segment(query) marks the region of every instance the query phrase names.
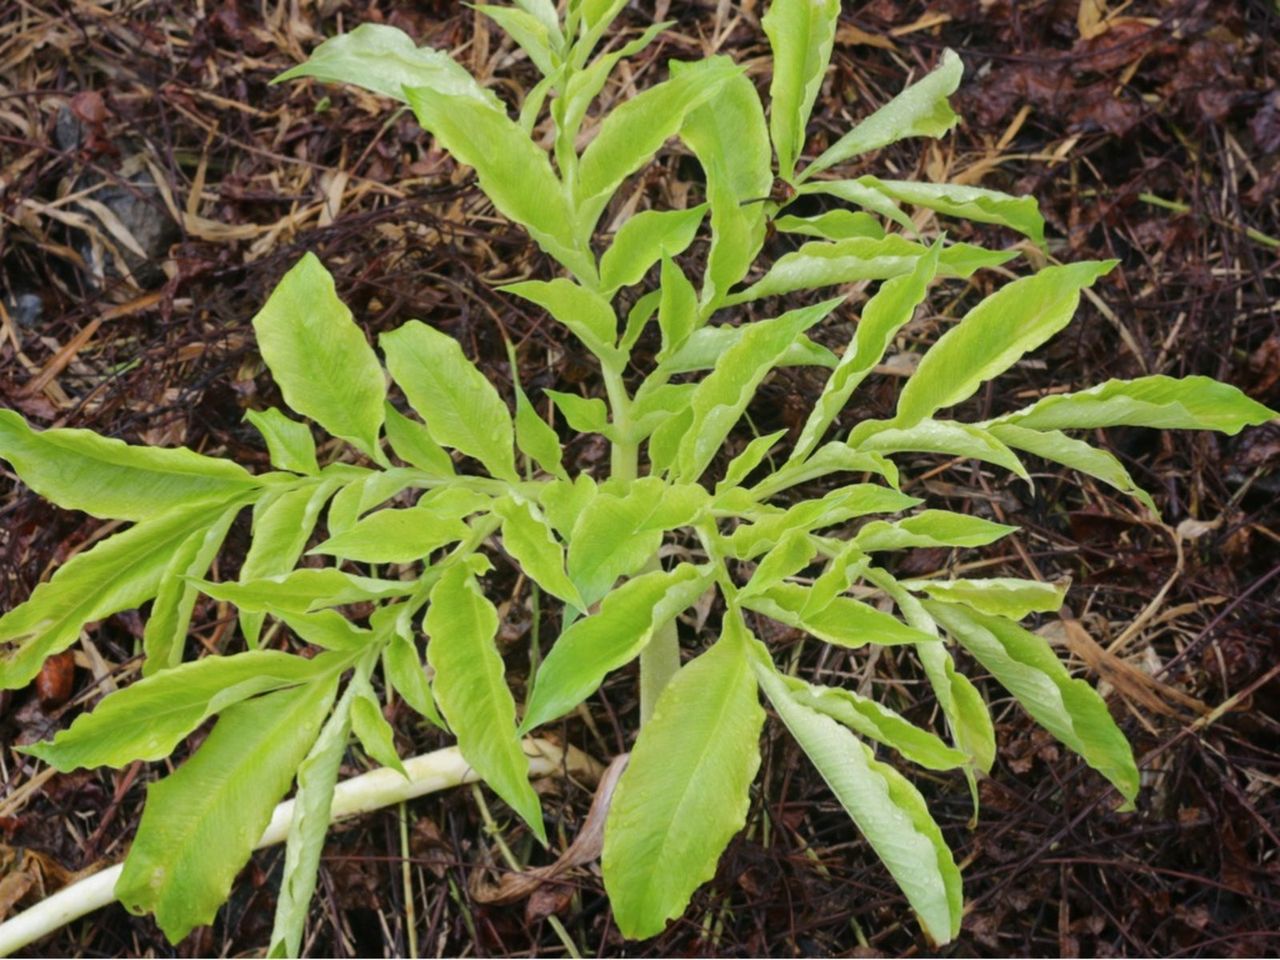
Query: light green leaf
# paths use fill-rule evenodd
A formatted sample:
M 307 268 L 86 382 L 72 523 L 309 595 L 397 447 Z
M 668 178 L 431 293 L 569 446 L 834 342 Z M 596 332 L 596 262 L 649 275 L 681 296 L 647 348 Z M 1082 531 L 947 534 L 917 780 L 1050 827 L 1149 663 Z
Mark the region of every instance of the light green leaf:
M 559 49 L 563 45 L 564 39 L 561 29 L 559 17 L 554 0 L 514 0 L 515 5 L 535 18 L 543 26 L 555 49 Z
M 385 407 L 385 427 L 388 440 L 395 455 L 408 464 L 432 476 L 444 478 L 455 476 L 455 471 L 452 458 L 432 437 L 429 429 L 421 423 L 402 414 L 389 403 Z
M 743 598 L 743 605 L 781 623 L 806 632 L 828 643 L 854 649 L 870 644 L 885 645 L 914 644 L 934 639 L 928 635 L 867 604 L 849 597 L 837 597 L 818 612 L 808 612 L 810 588 L 780 582 L 758 595 Z
M 494 644 L 499 621 L 495 608 L 484 596 L 467 566 L 455 563 L 447 568 L 432 592 L 424 626 L 429 636 L 427 659 L 435 674 L 433 690 L 437 704 L 457 737 L 462 754 L 488 784 L 526 822 L 541 842 L 547 843 L 539 801 L 529 782 L 529 764 L 515 726 L 515 702 L 505 682 L 502 659 Z
M 661 491 L 653 512 L 643 524 L 645 529 L 671 530 L 694 523 L 710 503 L 710 497 L 704 487 L 695 483 L 662 484 L 657 478 L 646 477 L 632 482 L 617 480 L 605 481 L 604 490 L 611 492 L 616 489 L 631 491 L 637 486 L 651 485 Z
M 793 529 L 785 533 L 778 542 L 762 557 L 750 579 L 738 592 L 738 599 L 743 602 L 750 597 L 760 594 L 808 566 L 817 554 L 818 548 L 806 529 Z
M 805 130 L 831 56 L 840 8 L 839 0 L 772 0 L 761 23 L 769 39 L 773 54 L 773 75 L 770 88 L 771 105 L 770 130 L 778 161 L 779 177 L 790 182 L 805 142 Z
M 313 612 L 303 613 L 282 611 L 277 614 L 280 620 L 302 640 L 331 651 L 352 652 L 366 650 L 374 641 L 373 631 L 358 627 L 346 617 L 331 608 Z
M 764 499 L 790 487 L 839 472 L 869 473 L 881 476 L 896 490 L 899 482 L 898 470 L 892 462 L 880 454 L 857 451 L 844 442 L 834 441 L 822 446 L 805 461 L 792 461 L 758 483 L 751 490 L 751 494 L 758 499 Z
M 928 769 L 943 771 L 963 766 L 969 759 L 967 754 L 949 747 L 933 733 L 916 726 L 894 711 L 872 699 L 864 697 L 851 690 L 810 684 L 797 678 L 782 676 L 791 698 L 801 705 L 830 717 L 861 735 L 892 747 L 909 760 Z
M 0 689 L 21 688 L 38 673 L 45 659 L 73 645 L 85 624 L 140 605 L 155 596 L 176 551 L 196 532 L 204 529 L 230 505 L 202 504 L 172 511 L 105 539 L 64 563 L 49 580 L 37 586 L 27 601 L 0 616 Z
M 688 413 L 688 405 L 697 384 L 692 382 L 676 383 L 657 383 L 662 377 L 656 374 L 643 384 L 633 399 L 631 433 L 632 440 L 644 439 L 672 419 Z
M 1002 250 L 990 250 L 984 247 L 965 243 L 957 243 L 945 247 L 940 259 L 941 275 L 962 278 L 968 278 L 979 270 L 997 267 L 1017 257 L 1021 251 L 1017 248 Z
M 900 394 L 895 425 L 908 428 L 942 408 L 952 406 L 970 397 L 984 382 L 998 376 L 1028 352 L 1040 346 L 1069 323 L 1077 307 L 1081 291 L 1112 270 L 1117 262 L 1113 260 L 1048 267 L 1036 274 L 1010 282 L 978 304 L 927 351 Z
M 934 639 L 917 645 L 916 650 L 939 705 L 951 730 L 954 743 L 971 759 L 979 771 L 990 772 L 996 756 L 995 734 L 989 711 L 980 693 L 966 677 L 957 671 L 952 657 L 940 639 Z M 938 626 L 917 598 L 911 594 L 887 572 L 879 568 L 869 567 L 862 572 L 866 579 L 882 589 L 893 599 L 909 624 L 932 637 L 938 637 Z M 978 803 L 977 784 L 972 771 L 966 771 L 973 794 L 975 817 Z
M 662 348 L 658 355 L 658 360 L 663 361 L 680 349 L 699 324 L 698 300 L 696 291 L 679 266 L 669 258 L 663 258 L 661 270 L 661 292 L 658 311 L 658 321 L 662 336 Z
M 1043 638 L 1002 617 L 986 615 L 959 605 L 928 601 L 924 605 L 929 613 L 1015 697 L 1033 718 L 1116 786 L 1131 808 L 1140 784 L 1131 746 L 1113 720 L 1104 701 L 1086 681 L 1072 678 Z
M 569 542 L 575 526 L 591 501 L 597 496 L 598 486 L 589 474 L 579 473 L 572 482 L 566 479 L 554 481 L 543 485 L 539 493 L 539 501 L 549 522 L 564 541 Z
M 894 234 L 878 240 L 862 237 L 832 242 L 812 241 L 778 259 L 763 278 L 743 291 L 731 295 L 725 302 L 731 306 L 770 296 L 866 280 L 884 280 L 914 271 L 920 258 L 927 254 L 928 248 Z M 939 258 L 939 275 L 967 277 L 980 268 L 999 265 L 1017 255 L 1016 251 L 988 251 L 965 244 L 955 244 L 942 249 Z
M 836 721 L 796 700 L 763 654 L 753 663 L 757 680 L 780 717 L 901 888 L 930 938 L 937 944 L 946 944 L 958 934 L 962 918 L 963 900 L 961 877 L 952 855 L 918 790 L 891 767 L 875 760 L 869 748 Z
M 405 94 L 418 120 L 458 162 L 475 169 L 482 191 L 503 215 L 526 228 L 540 247 L 579 277 L 595 277 L 595 259 L 577 237 L 567 193 L 553 170 L 548 156 L 500 106 L 460 94 L 424 87 L 406 89 Z
M 863 176 L 858 182 L 899 202 L 932 210 L 943 215 L 1009 227 L 1028 237 L 1040 247 L 1044 247 L 1044 221 L 1035 198 L 1031 196 L 1014 197 L 997 191 L 966 185 L 912 181 L 884 181 L 872 176 Z
M 576 621 L 562 633 L 538 670 L 520 730 L 527 732 L 564 714 L 593 694 L 607 674 L 634 660 L 648 644 L 653 635 L 704 594 L 711 583 L 711 569 L 685 563 L 668 572 L 659 570 L 637 576 L 606 596 L 598 613 Z
M 965 604 L 981 613 L 1018 620 L 1034 612 L 1049 613 L 1059 611 L 1064 601 L 1067 584 L 1012 578 L 991 578 L 987 579 L 961 579 L 942 581 L 921 580 L 903 581 L 902 585 L 910 590 L 923 593 L 932 600 Z
M 16 411 L 0 409 L 0 457 L 9 462 L 21 480 L 42 497 L 67 510 L 81 510 L 99 518 L 144 520 L 202 501 L 224 501 L 253 490 L 259 481 L 233 462 L 204 456 L 183 448 L 168 449 L 129 445 L 86 430 L 63 428 L 34 432 Z
M 681 347 L 661 365 L 662 374 L 669 375 L 713 369 L 720 357 L 751 331 L 767 321 L 754 321 L 735 326 L 705 326 L 693 331 Z M 816 343 L 803 334 L 797 336 L 778 361 L 777 366 L 822 366 L 830 368 L 836 366 L 838 359 L 829 349 Z
M 287 791 L 297 769 L 314 742 L 333 701 L 336 678 L 262 696 L 225 709 L 206 742 L 177 772 L 150 785 L 139 829 L 115 888 L 116 896 L 132 914 L 151 912 L 171 943 L 179 942 L 196 926 L 211 923 L 272 816 L 274 807 Z
M 952 50 L 945 50 L 939 67 L 903 91 L 856 126 L 829 148 L 802 173 L 805 178 L 854 157 L 910 137 L 940 138 L 959 121 L 946 99 L 957 90 L 963 74 L 963 63 Z
M 620 343 L 620 349 L 629 355 L 642 333 L 645 327 L 656 313 L 660 302 L 661 289 L 655 289 L 639 297 L 630 309 Z
M 442 546 L 465 538 L 471 530 L 460 518 L 442 515 L 427 508 L 415 507 L 407 509 L 385 509 L 363 518 L 348 530 L 326 540 L 310 550 L 310 554 L 321 554 L 368 563 L 411 563 L 421 559 Z
M 387 643 L 383 649 L 383 675 L 404 701 L 441 730 L 447 730 L 443 718 L 435 707 L 435 700 L 422 658 L 417 649 L 412 622 L 413 613 L 417 613 L 417 603 L 409 602 L 388 604 L 377 609 L 368 620 L 378 640 Z
M 556 72 L 559 58 L 554 53 L 555 40 L 546 23 L 533 14 L 519 9 L 486 4 L 476 4 L 474 8 L 495 21 L 525 52 L 545 77 Z
M 360 517 L 409 488 L 419 484 L 420 478 L 414 470 L 403 468 L 390 468 L 379 471 L 365 471 L 349 479 L 345 474 L 334 475 L 345 483 L 332 500 L 327 511 L 326 524 L 330 537 L 345 532 L 353 527 Z
M 242 507 L 235 505 L 225 511 L 207 528 L 193 532 L 174 553 L 162 577 L 144 630 L 143 641 L 144 658 L 143 675 L 149 675 L 158 669 L 176 666 L 181 661 L 194 607 L 199 591 L 187 578 L 197 578 L 205 575 L 221 547 L 229 529 Z
M 584 60 L 591 52 L 612 23 L 627 4 L 627 0 L 578 0 L 570 5 L 570 18 L 576 9 L 581 17 L 581 37 L 575 50 L 577 57 Z
M 552 76 L 545 76 L 525 92 L 520 103 L 520 108 L 517 119 L 517 124 L 526 135 L 532 137 L 535 129 L 541 118 L 542 110 L 555 87 L 560 74 Z
M 643 211 L 629 218 L 617 232 L 611 245 L 602 257 L 600 266 L 602 289 L 607 296 L 621 287 L 639 283 L 651 267 L 660 260 L 677 256 L 691 244 L 707 210 L 706 203 L 683 210 Z
M 207 719 L 235 703 L 264 692 L 305 683 L 332 668 L 332 662 L 326 658 L 309 659 L 274 651 L 252 651 L 230 656 L 208 656 L 147 677 L 103 698 L 92 712 L 80 714 L 69 728 L 58 733 L 52 741 L 37 743 L 22 749 L 61 771 L 107 766 L 121 768 L 136 760 L 151 761 L 166 759 L 180 742 Z
M 945 682 L 950 704 L 947 715 L 958 747 L 971 757 L 979 770 L 989 774 L 995 764 L 996 748 L 994 728 L 989 709 L 981 693 L 965 675 L 957 671 L 953 660 L 943 644 L 937 642 L 917 648 L 935 691 Z M 978 806 L 975 800 L 975 815 Z
M 346 440 L 379 463 L 386 463 L 378 443 L 384 415 L 385 377 L 375 353 L 352 318 L 351 311 L 337 298 L 333 278 L 314 254 L 308 253 L 285 274 L 252 322 L 260 352 L 290 408 L 311 419 L 333 435 Z
M 603 399 L 593 397 L 589 398 L 575 394 L 548 389 L 543 392 L 549 397 L 571 428 L 579 433 L 597 433 L 612 437 L 613 431 L 609 422 L 609 410 Z
M 647 477 L 629 484 L 625 495 L 601 492 L 582 507 L 569 537 L 568 572 L 588 607 L 600 600 L 619 577 L 634 574 L 657 552 L 664 531 L 689 523 L 701 505 L 693 492 L 665 484 L 656 477 Z
M 274 406 L 262 411 L 247 410 L 245 416 L 259 431 L 267 444 L 272 465 L 279 469 L 312 476 L 319 472 L 315 444 L 309 427 L 305 424 L 291 419 Z
M 715 490 L 717 496 L 737 487 L 765 458 L 776 444 L 788 432 L 785 428 L 774 433 L 754 438 L 730 463 L 722 480 L 717 483 Z
M 1135 498 L 1157 516 L 1158 511 L 1149 494 L 1137 486 L 1123 465 L 1114 455 L 1056 430 L 1042 432 L 1018 426 L 996 422 L 985 427 L 991 434 L 1009 446 L 1085 473 Z
M 1201 376 L 1178 379 L 1165 376 L 1150 376 L 1131 380 L 1110 380 L 1084 391 L 1048 396 L 1029 407 L 998 419 L 992 424 L 1013 425 L 1032 430 L 1083 429 L 1123 425 L 1173 429 L 1208 429 L 1234 435 L 1246 426 L 1265 424 L 1280 415 L 1248 397 L 1235 387 Z
M 341 481 L 336 478 L 328 478 L 316 483 L 303 485 L 259 501 L 254 510 L 251 544 L 240 569 L 239 578 L 243 583 L 288 573 L 295 567 L 316 525 L 320 512 Z M 242 632 L 250 648 L 258 647 L 264 614 L 242 610 L 239 620 Z M 203 569 L 185 572 L 187 576 L 201 578 L 208 568 L 207 563 Z
M 812 616 L 824 610 L 840 595 L 847 592 L 868 567 L 870 560 L 859 548 L 855 541 L 838 541 L 838 545 L 826 568 L 809 590 L 805 605 L 798 613 L 802 618 Z
M 271 613 L 305 613 L 324 608 L 405 596 L 412 593 L 417 585 L 415 581 L 385 580 L 354 576 L 332 568 L 302 568 L 287 574 L 242 583 L 197 581 L 202 592 L 215 599 L 232 603 L 242 610 Z
M 752 80 L 742 74 L 726 79 L 713 100 L 688 114 L 679 135 L 698 159 L 705 173 L 712 237 L 701 294 L 704 316 L 708 315 L 746 274 L 763 244 L 766 226 L 765 202 L 773 182 L 771 147 L 763 107 Z M 672 63 L 672 74 L 678 76 L 686 67 Z
M 877 520 L 867 524 L 859 531 L 856 540 L 864 552 L 940 546 L 973 547 L 986 545 L 1016 531 L 1017 527 L 997 523 L 977 517 L 941 510 L 925 510 L 918 514 L 892 523 Z
M 617 366 L 623 361 L 614 346 L 617 336 L 617 319 L 608 301 L 602 296 L 562 276 L 550 281 L 529 280 L 500 287 L 500 291 L 520 297 L 543 308 L 578 337 L 581 342 L 607 366 Z
M 815 305 L 790 311 L 776 318 L 753 324 L 721 357 L 710 375 L 699 384 L 691 399 L 692 422 L 679 447 L 676 465 L 676 475 L 687 481 L 694 481 L 704 472 L 725 438 L 741 416 L 761 382 L 785 354 L 798 336 L 831 313 L 844 298 L 835 298 Z
M 385 678 L 410 707 L 439 728 L 445 729 L 446 725 L 435 704 L 422 659 L 411 637 L 405 633 L 396 632 L 383 651 L 383 666 Z
M 430 510 L 438 515 L 461 519 L 477 513 L 483 513 L 492 511 L 494 499 L 491 495 L 462 484 L 444 484 L 423 492 L 417 502 L 416 507 Z
M 565 550 L 556 539 L 549 523 L 534 503 L 508 497 L 495 502 L 494 512 L 502 519 L 502 536 L 504 549 L 514 558 L 524 572 L 543 589 L 582 612 L 588 607 L 565 571 Z
M 297 775 L 297 787 L 286 846 L 286 853 L 268 956 L 300 957 L 304 930 L 316 884 L 320 859 L 329 828 L 333 793 L 350 737 L 350 710 L 355 691 L 350 685 L 326 722 L 310 751 L 299 767 Z
M 615 50 L 602 55 L 583 68 L 572 72 L 565 87 L 564 96 L 553 102 L 552 110 L 561 110 L 562 114 L 558 124 L 559 130 L 575 138 L 591 104 L 604 86 L 617 63 L 638 53 L 646 47 L 671 24 L 671 20 L 650 25 L 642 35 Z M 590 50 L 579 50 L 578 57 L 582 63 L 589 54 Z
M 514 433 L 509 411 L 494 387 L 465 356 L 456 340 L 418 321 L 410 321 L 396 330 L 382 335 L 380 341 L 391 374 L 438 443 L 476 458 L 497 478 L 517 481 L 513 452 Z
M 467 71 L 446 53 L 429 47 L 417 47 L 404 31 L 382 24 L 364 23 L 347 33 L 328 39 L 315 49 L 308 60 L 279 75 L 273 82 L 277 83 L 301 77 L 315 77 L 325 82 L 355 85 L 406 103 L 405 88 L 425 87 L 445 93 L 472 98 L 484 104 L 495 105 L 499 102 L 491 92 L 484 90 Z
M 911 272 L 886 281 L 878 292 L 866 304 L 852 342 L 830 376 L 802 429 L 793 451 L 792 460 L 802 460 L 816 447 L 822 436 L 841 411 L 856 388 L 882 358 L 891 340 L 910 319 L 926 295 L 929 285 L 937 271 L 941 245 L 941 240 L 917 260 Z
M 670 411 L 660 417 L 654 417 L 660 421 L 652 427 L 648 441 L 648 450 L 651 472 L 656 475 L 665 474 L 672 468 L 682 442 L 693 422 L 693 414 L 691 408 L 686 407 Z M 692 391 L 684 399 L 691 399 Z
M 563 452 L 557 433 L 536 411 L 520 384 L 513 383 L 516 400 L 516 411 L 514 421 L 516 443 L 518 448 L 544 471 L 566 481 L 568 476 L 562 464 Z
M 606 888 L 619 930 L 631 940 L 654 936 L 685 909 L 694 891 L 714 875 L 718 860 L 731 838 L 744 827 L 749 804 L 749 787 L 760 765 L 759 738 L 764 719 L 742 638 L 740 621 L 730 621 L 723 636 L 705 653 L 680 670 L 664 690 L 633 749 L 627 769 L 620 778 L 606 822 L 602 865 Z
M 709 57 L 688 65 L 667 80 L 648 88 L 614 108 L 603 120 L 597 134 L 582 154 L 573 191 L 577 212 L 577 228 L 580 234 L 589 234 L 614 193 L 626 178 L 646 164 L 666 140 L 676 135 L 690 112 L 713 97 L 725 81 L 739 72 L 740 68 L 726 57 Z
M 925 419 L 905 429 L 889 428 L 878 430 L 860 439 L 857 444 L 858 450 L 878 452 L 887 455 L 908 452 L 936 453 L 979 460 L 1001 466 L 1030 483 L 1030 477 L 1020 460 L 1000 439 L 981 427 L 960 422 Z
M 809 217 L 787 215 L 776 218 L 773 222 L 774 228 L 780 232 L 800 234 L 833 241 L 858 238 L 883 239 L 885 231 L 878 221 L 867 213 L 838 209 Z
M 853 484 L 830 492 L 821 498 L 802 501 L 782 511 L 758 518 L 750 525 L 741 525 L 728 537 L 728 546 L 732 555 L 741 559 L 749 559 L 769 549 L 791 530 L 810 531 L 843 523 L 851 519 L 873 513 L 895 513 L 919 504 L 920 500 L 879 484 Z
M 407 779 L 408 775 L 394 745 L 394 733 L 384 715 L 368 679 L 357 673 L 352 682 L 354 689 L 354 699 L 351 706 L 351 725 L 365 753 L 372 759 L 381 765 L 395 770 Z
M 908 232 L 914 234 L 916 230 L 909 216 L 887 195 L 866 185 L 859 180 L 840 180 L 836 181 L 811 181 L 800 185 L 797 192 L 800 197 L 817 194 L 829 195 L 871 211 L 898 225 Z

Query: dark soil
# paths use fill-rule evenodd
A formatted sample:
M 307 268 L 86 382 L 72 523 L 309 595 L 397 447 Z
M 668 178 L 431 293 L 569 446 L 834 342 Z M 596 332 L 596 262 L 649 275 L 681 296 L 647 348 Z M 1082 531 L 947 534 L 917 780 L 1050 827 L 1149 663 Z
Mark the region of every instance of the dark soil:
M 15 0 L 0 11 L 0 398 L 39 426 L 82 426 L 134 442 L 188 446 L 265 468 L 266 454 L 243 412 L 279 400 L 256 354 L 248 322 L 276 280 L 306 249 L 319 253 L 370 335 L 418 317 L 456 336 L 496 383 L 509 383 L 502 336 L 518 342 L 525 387 L 599 391 L 587 362 L 561 330 L 492 291 L 496 282 L 552 274 L 552 264 L 488 206 L 467 172 L 436 151 L 411 118 L 358 91 L 268 82 L 324 37 L 368 19 L 390 22 L 455 55 L 514 102 L 533 74 L 474 13 L 455 3 Z M 1280 478 L 1280 427 L 1269 425 L 1233 437 L 1112 430 L 1105 439 L 1160 504 L 1168 527 L 1152 524 L 1109 490 L 1039 464 L 1034 493 L 1014 479 L 926 457 L 903 472 L 934 499 L 1023 526 L 1018 544 L 955 557 L 921 550 L 901 562 L 919 572 L 980 561 L 986 574 L 1074 578 L 1058 647 L 1104 689 L 1141 759 L 1145 784 L 1136 812 L 1120 814 L 1104 783 L 1032 725 L 997 685 L 984 683 L 1002 746 L 975 829 L 963 779 L 912 772 L 964 866 L 969 913 L 949 956 L 1247 956 L 1280 954 Z M 1274 407 L 1280 404 L 1280 11 L 1271 0 L 931 0 L 850 2 L 812 130 L 815 151 L 954 47 L 968 67 L 958 104 L 966 123 L 946 140 L 890 148 L 855 171 L 979 184 L 1039 198 L 1058 259 L 1120 258 L 1070 331 L 986 391 L 969 413 L 1007 410 L 1046 390 L 1152 373 L 1215 375 Z M 771 725 L 749 823 L 684 918 L 651 943 L 626 945 L 615 931 L 596 868 L 517 906 L 484 906 L 470 892 L 502 863 L 468 789 L 410 803 L 405 847 L 396 809 L 336 828 L 327 847 L 309 935 L 312 955 L 492 955 L 642 955 L 907 955 L 931 952 L 887 875 L 798 750 Z M 31 760 L 6 748 L 0 817 L 0 915 L 63 884 L 68 874 L 123 857 L 156 766 L 48 776 Z M 258 854 L 215 924 L 171 948 L 150 921 L 112 906 L 38 945 L 41 956 L 250 955 L 267 943 L 282 855 Z M 95 626 L 72 658 L 50 665 L 33 688 L 0 696 L 0 736 L 7 747 L 48 736 L 135 669 L 141 618 L 129 613 Z M 19 603 L 69 550 L 106 531 L 98 522 L 50 506 L 5 475 L 0 481 L 0 610 Z M 719 50 L 747 63 L 765 52 L 757 1 L 638 0 L 623 17 L 634 27 L 667 16 L 679 25 L 633 78 L 641 87 L 663 74 L 663 61 Z M 933 723 L 934 705 L 908 658 L 793 646 L 803 671 L 866 683 L 918 722 Z M 603 760 L 625 749 L 636 719 L 634 677 L 623 672 L 590 704 L 594 723 L 568 722 L 557 733 Z M 750 412 L 757 431 L 798 426 L 822 380 L 804 369 L 772 378 Z M 677 201 L 697 169 L 674 145 L 636 186 L 645 204 Z M 557 845 L 572 839 L 591 801 L 589 789 L 549 781 L 544 800 Z M 518 684 L 533 620 L 523 587 L 501 575 L 511 673 Z M 193 648 L 230 649 L 233 625 L 212 605 L 198 611 Z M 851 421 L 887 410 L 898 382 L 885 376 L 847 414 Z M 397 719 L 402 753 L 443 746 L 404 711 Z M 489 801 L 515 854 L 535 864 L 546 857 Z M 571 467 L 604 472 L 603 449 L 588 438 L 569 445 Z M 1092 37 L 1079 7 L 1119 13 Z M 248 530 L 233 534 L 222 573 L 232 576 Z M 935 299 L 939 315 L 962 304 Z

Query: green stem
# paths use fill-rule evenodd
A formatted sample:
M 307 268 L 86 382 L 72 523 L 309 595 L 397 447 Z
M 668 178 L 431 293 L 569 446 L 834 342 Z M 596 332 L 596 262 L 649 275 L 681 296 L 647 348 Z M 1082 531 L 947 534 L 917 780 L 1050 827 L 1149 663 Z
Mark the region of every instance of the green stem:
M 642 650 L 639 658 L 640 674 L 641 727 L 653 716 L 654 708 L 661 694 L 681 666 L 676 620 L 672 619 L 655 631 L 650 641 Z M 658 569 L 659 563 L 656 555 L 646 567 L 644 572 Z
M 620 371 L 612 368 L 602 359 L 601 367 L 612 416 L 612 424 L 617 438 L 611 447 L 611 477 L 625 483 L 629 483 L 638 478 L 638 442 L 632 438 L 631 398 L 628 393 Z
M 680 666 L 680 657 L 677 626 L 673 620 L 656 631 L 639 656 L 640 677 L 641 726 L 648 722 L 658 698 Z M 602 370 L 613 416 L 613 424 L 617 438 L 611 449 L 611 473 L 613 478 L 628 483 L 638 478 L 638 458 L 639 442 L 632 437 L 631 400 L 619 371 L 603 364 Z M 660 569 L 659 559 L 656 553 L 646 564 L 642 572 L 646 573 Z

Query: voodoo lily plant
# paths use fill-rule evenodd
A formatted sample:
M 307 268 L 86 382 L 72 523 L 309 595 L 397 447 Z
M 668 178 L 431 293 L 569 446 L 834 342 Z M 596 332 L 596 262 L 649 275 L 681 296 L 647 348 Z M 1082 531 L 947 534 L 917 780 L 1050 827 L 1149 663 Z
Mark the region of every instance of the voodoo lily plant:
M 1100 697 L 1019 620 L 1060 607 L 1062 586 L 1022 579 L 897 579 L 889 555 L 905 549 L 983 547 L 1015 531 L 987 518 L 930 508 L 902 490 L 895 456 L 922 452 L 977 459 L 1030 481 L 1023 454 L 1080 471 L 1153 507 L 1116 457 L 1071 432 L 1120 425 L 1236 432 L 1275 415 L 1233 388 L 1203 377 L 1114 380 L 972 424 L 946 414 L 1069 323 L 1083 291 L 1113 269 L 1115 261 L 1049 265 L 1037 202 L 970 186 L 839 176 L 846 162 L 908 137 L 942 137 L 957 121 L 948 103 L 963 74 L 955 53 L 809 160 L 805 129 L 833 49 L 839 0 L 773 0 L 761 22 L 773 49 L 768 108 L 743 68 L 724 56 L 668 64 L 666 78 L 586 122 L 614 68 L 659 38 L 666 24 L 603 43 L 625 0 L 520 0 L 513 6 L 481 6 L 543 74 L 515 116 L 455 61 L 387 26 L 367 25 L 328 41 L 285 77 L 355 84 L 400 102 L 562 270 L 501 288 L 559 321 L 599 363 L 599 397 L 546 391 L 561 429 L 543 419 L 518 382 L 505 397 L 443 332 L 413 320 L 368 344 L 319 259 L 308 254 L 287 273 L 253 321 L 260 352 L 290 409 L 249 412 L 276 469 L 262 474 L 188 450 L 132 446 L 79 429 L 32 430 L 16 412 L 0 410 L 0 453 L 28 486 L 58 505 L 129 525 L 75 556 L 0 621 L 0 682 L 20 688 L 92 621 L 148 604 L 141 677 L 29 752 L 60 770 L 162 760 L 208 719 L 218 719 L 191 758 L 153 785 L 115 892 L 130 911 L 151 912 L 173 941 L 214 917 L 280 799 L 297 784 L 272 953 L 297 954 L 338 772 L 352 734 L 372 761 L 402 770 L 374 683 L 455 737 L 465 760 L 542 842 L 547 838 L 521 737 L 583 705 L 609 673 L 639 661 L 640 728 L 607 816 L 601 869 L 617 923 L 628 938 L 652 937 L 682 913 L 746 818 L 767 705 L 790 732 L 901 888 L 929 939 L 941 945 L 958 935 L 962 912 L 961 874 L 920 793 L 887 756 L 974 779 L 991 768 L 996 750 L 988 707 L 951 656 L 960 648 L 1133 805 L 1140 784 L 1131 749 Z M 929 731 L 856 691 L 793 677 L 751 629 L 768 619 L 838 647 L 910 646 L 934 692 L 945 729 Z M 855 388 L 892 352 L 934 285 L 958 281 L 991 291 L 920 354 L 889 418 L 832 430 Z M 493 564 L 512 564 L 564 608 L 563 628 L 516 703 L 495 640 L 500 618 L 484 582 Z M 601 219 L 621 187 L 673 139 L 701 165 L 694 207 L 636 212 L 603 238 Z M 772 433 L 738 444 L 735 433 L 757 389 L 776 367 L 827 367 L 826 382 L 798 434 Z M 245 650 L 183 661 L 198 595 L 235 605 Z M 1006 250 L 920 236 L 928 213 L 1004 227 L 1022 236 Z M 562 435 L 602 434 L 612 450 L 608 477 L 565 469 Z M 251 510 L 252 541 L 234 582 L 206 579 L 230 525 Z M 677 617 L 697 604 L 719 635 L 678 647 Z M 857 322 L 850 340 L 834 353 L 809 335 L 834 319 Z M 631 351 L 656 321 L 657 358 L 639 370 Z M 320 463 L 312 425 L 347 444 Z M 757 264 L 768 235 L 789 252 Z

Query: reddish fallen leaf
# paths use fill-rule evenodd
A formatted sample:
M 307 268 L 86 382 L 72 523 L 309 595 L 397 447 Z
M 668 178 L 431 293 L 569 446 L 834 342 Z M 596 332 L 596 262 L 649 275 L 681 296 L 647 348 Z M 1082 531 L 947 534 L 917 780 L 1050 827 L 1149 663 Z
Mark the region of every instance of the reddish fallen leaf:
M 86 90 L 75 94 L 68 103 L 69 108 L 76 117 L 84 123 L 97 126 L 105 122 L 110 114 L 101 93 L 93 90 Z
M 1257 378 L 1250 393 L 1260 398 L 1265 397 L 1280 383 L 1280 334 L 1273 334 L 1253 351 L 1249 358 L 1248 365 L 1250 372 Z
M 1265 98 L 1262 105 L 1249 122 L 1249 126 L 1254 138 L 1256 150 L 1264 154 L 1271 154 L 1280 149 L 1280 90 L 1270 92 Z
M 68 650 L 47 658 L 35 680 L 36 695 L 42 708 L 47 711 L 57 709 L 69 700 L 74 689 L 75 662 L 73 653 Z

